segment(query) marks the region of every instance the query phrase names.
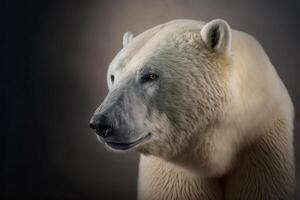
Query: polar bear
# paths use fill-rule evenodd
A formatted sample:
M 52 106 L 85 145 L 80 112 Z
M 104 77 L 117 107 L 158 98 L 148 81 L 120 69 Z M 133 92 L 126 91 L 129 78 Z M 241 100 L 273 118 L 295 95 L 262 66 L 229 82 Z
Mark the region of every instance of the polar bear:
M 108 69 L 107 78 L 109 93 L 102 103 L 96 110 L 90 122 L 91 128 L 95 129 L 99 140 L 108 148 L 117 151 L 135 150 L 141 153 L 138 183 L 138 200 L 171 200 L 218 199 L 235 200 L 241 199 L 260 200 L 293 199 L 295 184 L 293 148 L 293 106 L 287 90 L 260 44 L 251 35 L 231 29 L 227 22 L 221 19 L 216 19 L 207 23 L 193 20 L 175 20 L 154 27 L 136 36 L 128 32 L 124 34 L 122 50 L 115 56 Z

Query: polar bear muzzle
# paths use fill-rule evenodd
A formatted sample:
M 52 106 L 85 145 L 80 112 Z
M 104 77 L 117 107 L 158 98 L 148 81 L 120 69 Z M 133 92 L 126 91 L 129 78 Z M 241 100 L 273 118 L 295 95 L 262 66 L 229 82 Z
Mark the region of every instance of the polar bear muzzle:
M 96 133 L 99 140 L 111 149 L 116 150 L 126 150 L 131 149 L 143 143 L 151 137 L 151 131 L 146 129 L 144 123 L 147 117 L 147 109 L 145 105 L 140 101 L 138 96 L 135 92 L 125 88 L 119 88 L 110 92 L 99 107 L 95 112 L 90 121 L 90 127 L 97 132 Z

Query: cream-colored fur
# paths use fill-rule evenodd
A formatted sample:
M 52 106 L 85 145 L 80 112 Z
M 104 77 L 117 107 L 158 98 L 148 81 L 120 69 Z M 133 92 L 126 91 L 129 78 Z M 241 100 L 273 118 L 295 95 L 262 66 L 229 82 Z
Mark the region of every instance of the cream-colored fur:
M 193 199 L 209 200 L 207 199 L 213 200 L 222 199 L 222 188 L 221 183 L 216 179 L 203 179 L 195 174 L 194 174 L 189 171 L 172 164 L 153 156 L 146 156 L 148 157 L 142 155 L 140 162 L 140 174 L 138 183 L 139 189 L 138 199 L 162 199 L 166 200 L 183 199 L 195 200 Z
M 205 47 L 207 31 L 202 28 L 207 26 L 204 22 L 189 20 L 176 20 L 155 27 L 135 37 L 127 33 L 124 37 L 124 47 L 110 65 L 108 74 L 114 73 L 116 77 L 114 85 L 108 80 L 110 90 L 120 86 L 126 78 L 140 70 L 149 61 L 162 68 L 170 66 L 169 73 L 179 77 L 175 79 L 171 74 L 169 79 L 177 82 L 164 101 L 174 107 L 166 108 L 163 113 L 159 109 L 153 108 L 154 116 L 144 123 L 146 127 L 154 132 L 152 140 L 135 148 L 142 153 L 140 162 L 138 186 L 138 196 L 139 200 L 196 199 L 249 199 L 253 200 L 266 199 L 292 199 L 294 187 L 293 132 L 293 106 L 287 91 L 277 74 L 268 57 L 258 42 L 248 34 L 230 29 L 226 22 L 222 20 L 212 22 L 221 26 L 229 32 L 220 37 L 224 43 L 218 45 L 212 51 Z M 181 78 L 178 74 L 187 74 L 188 78 Z M 152 96 L 157 95 L 154 90 L 149 92 Z M 172 124 L 173 117 L 179 123 Z

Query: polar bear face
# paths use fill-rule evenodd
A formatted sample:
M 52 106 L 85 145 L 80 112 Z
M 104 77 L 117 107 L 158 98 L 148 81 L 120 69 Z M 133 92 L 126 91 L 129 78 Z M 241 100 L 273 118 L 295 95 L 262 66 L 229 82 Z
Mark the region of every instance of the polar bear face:
M 205 24 L 190 20 L 176 20 L 153 28 L 135 37 L 130 33 L 125 33 L 123 40 L 123 48 L 116 56 L 110 64 L 107 76 L 109 91 L 108 95 L 96 111 L 90 122 L 92 128 L 96 130 L 100 140 L 106 144 L 110 149 L 119 150 L 133 149 L 143 153 L 154 155 L 170 160 L 178 158 L 188 150 L 196 148 L 195 141 L 199 139 L 205 140 L 207 130 L 218 123 L 223 117 L 229 100 L 226 82 L 230 68 L 231 30 L 227 23 L 222 20 L 214 20 Z

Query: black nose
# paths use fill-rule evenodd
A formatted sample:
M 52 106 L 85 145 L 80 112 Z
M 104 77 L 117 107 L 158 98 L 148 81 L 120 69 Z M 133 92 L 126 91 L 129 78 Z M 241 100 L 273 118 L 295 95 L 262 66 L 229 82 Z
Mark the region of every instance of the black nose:
M 112 125 L 109 119 L 104 115 L 94 115 L 91 120 L 90 123 L 90 127 L 95 130 L 96 130 L 96 134 L 102 137 L 106 137 L 112 134 L 112 129 L 113 131 Z

